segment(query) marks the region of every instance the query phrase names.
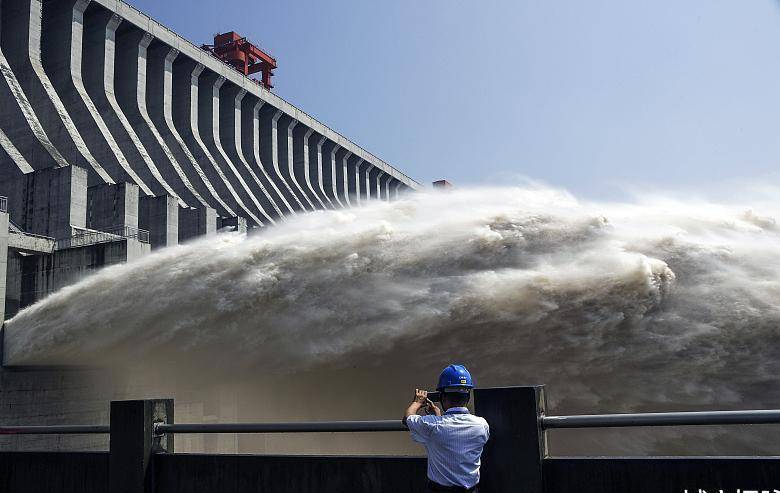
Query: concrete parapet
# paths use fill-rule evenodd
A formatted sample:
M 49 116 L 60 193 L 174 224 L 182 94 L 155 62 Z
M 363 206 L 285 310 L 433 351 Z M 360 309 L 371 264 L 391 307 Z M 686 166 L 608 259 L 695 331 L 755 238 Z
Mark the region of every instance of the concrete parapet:
M 179 242 L 182 243 L 186 241 L 197 237 L 216 233 L 217 227 L 217 215 L 215 210 L 211 208 L 204 208 L 193 208 L 181 209 L 179 212 Z
M 139 228 L 149 231 L 151 248 L 154 249 L 177 245 L 179 241 L 179 216 L 180 208 L 176 199 L 168 195 L 163 195 L 152 197 L 147 196 L 140 198 L 139 207 Z
M 115 185 L 107 184 L 97 185 L 87 188 L 87 227 L 92 229 L 101 230 L 111 228 L 128 226 L 137 229 L 139 225 L 139 186 L 132 183 L 120 183 Z

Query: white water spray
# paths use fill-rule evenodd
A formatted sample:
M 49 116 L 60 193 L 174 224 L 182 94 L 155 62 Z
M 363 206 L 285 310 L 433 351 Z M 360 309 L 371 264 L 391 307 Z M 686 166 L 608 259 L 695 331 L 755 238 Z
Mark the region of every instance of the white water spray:
M 699 408 L 780 407 L 780 345 L 780 232 L 773 209 L 662 200 L 631 204 L 587 203 L 553 189 L 526 187 L 414 194 L 394 203 L 377 203 L 355 210 L 306 214 L 247 239 L 228 233 L 156 253 L 131 264 L 110 267 L 20 312 L 6 327 L 5 362 L 13 364 L 145 365 L 164 359 L 183 368 L 204 369 L 226 375 L 250 372 L 278 379 L 301 372 L 380 371 L 389 378 L 430 380 L 439 367 L 457 359 L 471 366 L 482 385 L 547 383 L 554 408 L 566 411 L 597 412 Z

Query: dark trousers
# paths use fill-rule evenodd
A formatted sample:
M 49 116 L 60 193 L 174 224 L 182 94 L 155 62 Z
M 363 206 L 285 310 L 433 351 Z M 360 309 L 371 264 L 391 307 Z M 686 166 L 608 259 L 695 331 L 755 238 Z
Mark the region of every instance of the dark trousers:
M 444 486 L 430 480 L 428 480 L 428 488 L 429 492 L 436 492 L 465 493 L 478 493 L 478 485 L 474 487 L 469 489 L 461 487 L 451 486 Z

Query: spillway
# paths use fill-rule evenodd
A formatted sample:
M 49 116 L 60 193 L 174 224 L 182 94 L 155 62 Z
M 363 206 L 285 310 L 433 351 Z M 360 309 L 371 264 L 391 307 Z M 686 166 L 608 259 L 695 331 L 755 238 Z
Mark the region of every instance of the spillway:
M 391 201 L 422 186 L 407 175 L 272 92 L 268 88 L 124 2 L 116 0 L 6 0 L 0 3 L 0 278 L 0 323 L 11 318 L 21 310 L 105 267 L 131 262 L 163 249 L 227 231 L 250 234 L 314 211 L 348 208 L 374 201 Z M 109 390 L 121 387 L 105 384 L 107 375 L 53 368 L 45 370 L 0 370 L 0 420 L 6 423 L 33 415 L 41 422 L 56 422 L 78 407 L 81 418 L 104 420 Z M 230 416 L 225 404 L 213 409 L 194 398 L 194 420 L 206 415 Z

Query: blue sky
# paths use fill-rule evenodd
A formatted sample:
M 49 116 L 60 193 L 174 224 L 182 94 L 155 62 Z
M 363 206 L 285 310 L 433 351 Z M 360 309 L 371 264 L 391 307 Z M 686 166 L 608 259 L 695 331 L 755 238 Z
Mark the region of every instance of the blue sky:
M 732 181 L 776 181 L 780 148 L 780 4 L 775 0 L 585 0 L 481 0 L 330 0 L 131 0 L 132 4 L 197 44 L 209 41 L 215 32 L 235 30 L 261 44 L 279 60 L 275 92 L 422 182 L 446 178 L 458 185 L 506 183 L 521 175 L 567 189 L 589 198 L 617 198 L 628 188 L 715 190 Z

